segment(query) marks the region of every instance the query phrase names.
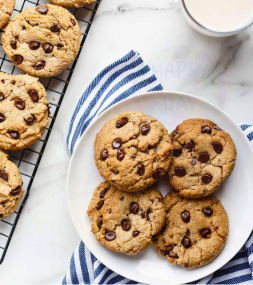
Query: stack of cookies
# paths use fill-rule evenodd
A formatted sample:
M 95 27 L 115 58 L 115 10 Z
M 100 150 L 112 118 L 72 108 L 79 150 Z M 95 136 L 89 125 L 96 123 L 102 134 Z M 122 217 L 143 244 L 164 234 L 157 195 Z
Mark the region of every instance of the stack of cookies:
M 235 146 L 229 134 L 220 129 L 217 125 L 209 120 L 201 119 L 190 119 L 183 122 L 170 134 L 163 125 L 154 118 L 140 112 L 124 112 L 112 118 L 97 135 L 95 143 L 95 160 L 99 173 L 106 181 L 102 183 L 96 188 L 87 213 L 92 221 L 92 231 L 95 235 L 97 240 L 111 250 L 131 255 L 137 254 L 145 249 L 152 243 L 158 254 L 165 258 L 171 263 L 180 265 L 186 268 L 190 268 L 202 266 L 210 262 L 217 256 L 224 246 L 228 236 L 229 229 L 227 213 L 218 199 L 211 195 L 227 177 L 231 174 L 235 164 L 236 154 Z M 173 188 L 164 198 L 159 190 L 153 187 L 163 176 Z

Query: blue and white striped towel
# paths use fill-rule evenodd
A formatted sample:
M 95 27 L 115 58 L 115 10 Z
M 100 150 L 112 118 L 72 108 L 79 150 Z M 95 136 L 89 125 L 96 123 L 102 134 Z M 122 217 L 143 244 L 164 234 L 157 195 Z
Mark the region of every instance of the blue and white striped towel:
M 134 95 L 149 91 L 157 91 L 163 89 L 147 64 L 145 64 L 140 56 L 137 52 L 132 51 L 125 56 L 104 69 L 92 82 L 79 100 L 71 121 L 67 142 L 70 151 L 72 154 L 77 141 L 92 121 L 97 117 L 105 110 L 117 102 Z M 83 242 L 81 242 L 71 257 L 70 266 L 63 280 L 63 284 L 137 284 L 137 282 L 127 279 L 117 274 L 106 267 L 86 248 Z M 253 284 L 253 232 L 245 245 L 230 262 L 214 273 L 193 283 L 204 284 L 228 284 L 249 283 Z M 242 125 L 241 128 L 244 132 L 253 147 L 253 126 L 247 125 Z

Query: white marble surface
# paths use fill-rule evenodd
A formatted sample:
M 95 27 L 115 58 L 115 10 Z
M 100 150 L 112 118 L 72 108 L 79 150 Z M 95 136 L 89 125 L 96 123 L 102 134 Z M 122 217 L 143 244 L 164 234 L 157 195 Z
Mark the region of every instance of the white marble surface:
M 78 100 L 86 86 L 99 71 L 104 67 L 133 49 L 139 51 L 147 63 L 151 66 L 163 85 L 165 89 L 183 91 L 192 93 L 209 101 L 220 107 L 238 123 L 253 123 L 252 107 L 253 103 L 253 27 L 236 36 L 228 38 L 209 38 L 196 33 L 186 23 L 181 14 L 179 0 L 102 0 L 94 22 L 92 26 L 67 92 L 32 188 L 30 196 L 26 204 L 5 259 L 0 268 L 0 284 L 29 283 L 45 284 L 52 283 L 60 283 L 68 266 L 72 252 L 78 244 L 79 238 L 71 222 L 66 199 L 65 181 L 70 157 L 65 142 L 71 115 Z

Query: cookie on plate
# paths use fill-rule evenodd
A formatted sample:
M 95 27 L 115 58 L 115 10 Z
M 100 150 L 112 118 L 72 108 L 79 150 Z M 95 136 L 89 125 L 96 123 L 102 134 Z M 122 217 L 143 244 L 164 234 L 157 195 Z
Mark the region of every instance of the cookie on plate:
M 181 196 L 189 198 L 199 198 L 212 194 L 227 177 L 232 173 L 236 159 L 236 148 L 230 135 L 221 129 L 212 121 L 204 119 L 190 119 L 181 123 L 172 133 L 173 149 L 173 157 L 169 173 L 170 184 L 178 191 Z
M 146 191 L 134 193 L 129 193 L 118 190 L 107 182 L 103 182 L 96 188 L 87 213 L 92 220 L 92 231 L 95 235 L 98 241 L 109 249 L 113 251 L 124 253 L 130 255 L 134 255 L 147 248 L 152 243 L 152 236 L 157 234 L 161 229 L 164 224 L 165 218 L 165 213 L 162 196 L 160 192 L 153 188 L 147 189 Z
M 57 5 L 59 5 L 65 7 L 74 7 L 79 8 L 90 4 L 96 1 L 97 0 L 49 0 L 53 3 Z
M 197 199 L 189 199 L 181 197 L 178 193 L 170 192 L 164 198 L 164 204 L 166 212 L 166 224 L 159 235 L 158 235 L 153 238 L 153 244 L 156 250 L 161 256 L 166 257 L 169 262 L 174 264 L 178 264 L 186 268 L 200 267 L 210 262 L 218 255 L 225 245 L 229 231 L 229 225 L 227 213 L 218 199 L 213 196 Z
M 10 17 L 13 11 L 15 4 L 15 0 L 0 0 L 0 29 L 4 27 L 6 23 L 8 23 Z
M 0 72 L 0 149 L 11 150 L 18 150 L 29 146 L 38 140 L 43 134 L 48 123 L 48 105 L 47 94 L 43 85 L 39 82 L 37 78 L 27 75 L 11 75 Z
M 37 6 L 37 7 L 29 10 L 28 8 L 19 14 L 8 24 L 2 37 L 3 47 L 7 55 L 15 65 L 16 65 L 24 71 L 29 74 L 41 77 L 49 77 L 54 76 L 60 73 L 70 65 L 74 60 L 80 48 L 80 37 L 81 35 L 80 28 L 77 21 L 71 13 L 67 9 L 51 4 Z
M 4 219 L 11 214 L 16 210 L 23 195 L 24 191 L 22 188 L 22 181 L 20 173 L 18 167 L 12 162 L 8 158 L 7 154 L 0 150 L 0 220 Z
M 95 159 L 98 170 L 101 176 L 106 180 L 119 189 L 129 192 L 139 191 L 148 187 L 165 175 L 170 165 L 172 154 L 172 147 L 170 138 L 168 132 L 164 126 L 154 118 L 143 113 L 137 112 L 124 112 L 114 117 L 102 127 L 102 129 L 97 135 L 95 143 Z

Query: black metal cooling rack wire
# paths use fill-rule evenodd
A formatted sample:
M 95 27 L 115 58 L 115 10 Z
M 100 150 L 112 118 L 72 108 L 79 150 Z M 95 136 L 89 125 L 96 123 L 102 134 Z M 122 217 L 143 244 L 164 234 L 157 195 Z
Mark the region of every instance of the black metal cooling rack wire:
M 61 104 L 65 94 L 79 56 L 79 53 L 71 66 L 59 75 L 55 77 L 41 79 L 40 81 L 46 88 L 50 105 L 49 124 L 44 134 L 39 141 L 32 146 L 23 150 L 12 152 L 10 152 L 10 159 L 17 164 L 21 172 L 25 194 L 19 207 L 15 213 L 4 220 L 0 221 L 0 264 L 2 263 L 6 254 L 16 227 L 23 208 L 27 199 L 44 151 L 51 132 Z M 99 5 L 102 0 L 97 0 L 97 1 L 88 6 L 78 9 L 74 8 L 69 9 L 75 16 L 79 23 L 82 33 L 80 53 L 84 44 L 93 20 Z M 14 66 L 5 54 L 2 47 L 2 43 L 0 41 L 0 71 L 12 74 L 21 74 L 20 70 Z M 26 8 L 32 8 L 40 4 L 45 4 L 50 2 L 47 0 L 16 0 L 15 8 L 12 17 L 18 14 Z

